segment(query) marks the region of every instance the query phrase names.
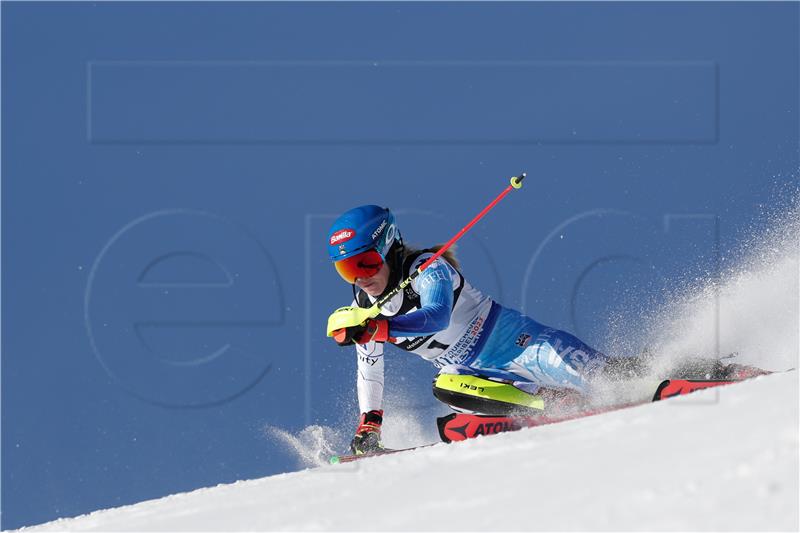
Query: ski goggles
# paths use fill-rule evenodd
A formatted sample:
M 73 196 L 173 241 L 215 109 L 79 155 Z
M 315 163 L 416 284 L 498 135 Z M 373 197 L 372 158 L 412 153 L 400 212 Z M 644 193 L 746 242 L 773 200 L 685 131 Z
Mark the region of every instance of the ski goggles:
M 380 253 L 375 250 L 369 250 L 353 256 L 333 263 L 337 271 L 342 278 L 349 283 L 353 284 L 357 278 L 366 279 L 371 277 L 378 273 L 384 263 L 384 260 Z

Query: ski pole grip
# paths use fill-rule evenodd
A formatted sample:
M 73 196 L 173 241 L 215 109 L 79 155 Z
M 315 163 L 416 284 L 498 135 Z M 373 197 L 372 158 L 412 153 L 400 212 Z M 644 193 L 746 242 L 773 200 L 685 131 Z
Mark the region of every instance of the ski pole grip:
M 525 177 L 526 177 L 527 173 L 523 172 L 521 175 L 512 177 L 510 181 L 512 187 L 516 189 L 520 189 L 522 186 L 522 182 Z

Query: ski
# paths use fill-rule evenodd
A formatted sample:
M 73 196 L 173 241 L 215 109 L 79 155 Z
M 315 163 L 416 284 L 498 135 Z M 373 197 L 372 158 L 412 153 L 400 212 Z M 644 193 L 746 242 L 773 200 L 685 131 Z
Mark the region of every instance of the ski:
M 680 395 L 688 394 L 695 391 L 707 388 L 726 385 L 743 381 L 741 380 L 701 380 L 679 379 L 673 379 L 671 380 L 664 380 L 658 387 L 653 397 L 653 401 L 657 401 Z
M 338 464 L 347 463 L 369 458 L 414 450 L 433 446 L 440 443 L 431 443 L 407 448 L 393 449 L 388 449 L 388 448 L 378 451 L 370 452 L 362 454 L 355 454 L 334 455 L 329 458 L 329 464 Z
M 632 404 L 618 405 L 582 411 L 560 416 L 539 415 L 527 416 L 497 416 L 461 413 L 455 413 L 436 419 L 440 437 L 444 442 L 456 442 L 474 438 L 481 436 L 490 435 L 573 420 L 621 409 L 642 404 L 633 402 Z

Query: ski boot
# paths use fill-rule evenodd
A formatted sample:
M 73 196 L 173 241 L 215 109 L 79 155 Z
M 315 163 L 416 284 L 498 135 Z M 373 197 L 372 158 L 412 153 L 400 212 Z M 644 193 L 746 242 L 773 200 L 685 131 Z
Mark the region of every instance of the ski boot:
M 384 447 L 380 439 L 383 410 L 374 410 L 362 414 L 360 420 L 356 433 L 351 442 L 350 446 L 350 450 L 353 455 L 360 455 L 382 451 Z

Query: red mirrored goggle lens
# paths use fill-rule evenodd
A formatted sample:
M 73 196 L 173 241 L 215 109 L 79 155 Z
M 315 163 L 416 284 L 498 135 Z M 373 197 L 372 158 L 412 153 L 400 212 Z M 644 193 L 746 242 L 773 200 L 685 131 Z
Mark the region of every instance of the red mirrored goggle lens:
M 351 284 L 355 282 L 356 278 L 369 278 L 377 274 L 384 262 L 383 258 L 376 250 L 371 250 L 333 263 L 337 271 L 344 280 Z

